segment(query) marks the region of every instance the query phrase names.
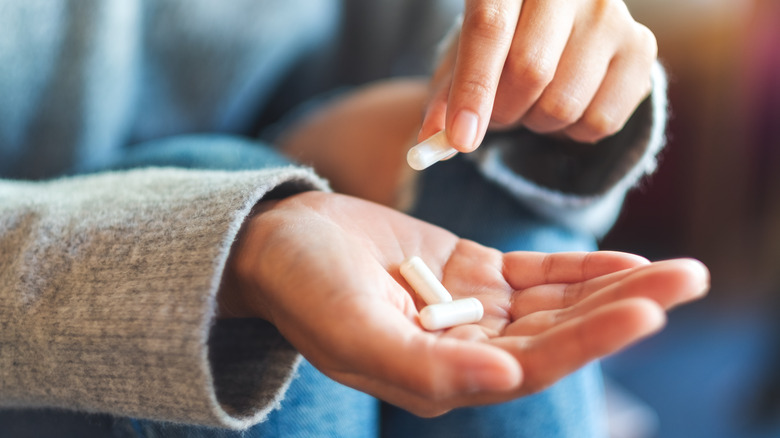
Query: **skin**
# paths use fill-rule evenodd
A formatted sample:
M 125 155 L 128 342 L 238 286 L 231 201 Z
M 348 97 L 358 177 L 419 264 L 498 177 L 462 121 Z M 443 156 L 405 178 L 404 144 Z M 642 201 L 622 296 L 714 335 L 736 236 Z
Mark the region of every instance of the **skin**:
M 423 416 L 435 416 L 460 406 L 502 402 L 541 390 L 590 361 L 615 352 L 662 328 L 666 309 L 702 296 L 708 288 L 709 276 L 705 267 L 697 261 L 684 259 L 651 263 L 636 255 L 612 252 L 546 254 L 526 252 L 503 253 L 457 237 L 448 231 L 371 202 L 333 193 L 306 192 L 278 201 L 261 202 L 260 211 L 248 221 L 232 254 L 221 297 L 221 317 L 261 317 L 271 322 L 316 368 L 335 380 Z M 485 317 L 478 323 L 436 332 L 426 332 L 419 324 L 418 311 L 423 305 L 399 274 L 399 263 L 412 254 L 420 255 L 455 298 L 477 297 L 485 308 Z
M 450 47 L 434 76 L 431 88 L 432 95 L 418 139 L 422 140 L 445 128 L 450 143 L 461 152 L 469 152 L 478 147 L 489 126 L 497 128 L 521 125 L 537 133 L 564 135 L 580 142 L 592 143 L 618 132 L 651 89 L 650 76 L 651 67 L 657 56 L 657 43 L 651 31 L 633 19 L 622 0 L 466 0 L 461 34 Z
M 413 188 L 415 174 L 405 163 L 405 153 L 414 142 L 446 127 L 451 140 L 461 152 L 475 149 L 486 130 L 521 124 L 537 132 L 564 136 L 590 143 L 618 131 L 650 88 L 649 73 L 656 54 L 653 34 L 633 21 L 621 1 L 608 0 L 492 0 L 467 0 L 462 33 L 431 78 L 403 79 L 374 83 L 333 101 L 291 128 L 279 141 L 286 154 L 314 167 L 339 193 L 304 192 L 278 201 L 262 201 L 245 224 L 232 249 L 218 298 L 220 318 L 250 317 L 267 319 L 320 371 L 337 381 L 422 416 L 437 416 L 456 407 L 498 403 L 542 390 L 592 360 L 614 353 L 662 328 L 669 308 L 702 297 L 709 288 L 709 272 L 700 262 L 684 259 L 652 263 L 636 255 L 612 252 L 547 254 L 527 252 L 500 253 L 384 206 L 402 206 Z M 424 331 L 417 318 L 423 304 L 401 277 L 397 266 L 409 255 L 420 255 L 454 297 L 478 297 L 486 310 L 481 322 L 436 332 Z M 457 115 L 465 109 L 478 116 L 472 142 L 458 142 Z

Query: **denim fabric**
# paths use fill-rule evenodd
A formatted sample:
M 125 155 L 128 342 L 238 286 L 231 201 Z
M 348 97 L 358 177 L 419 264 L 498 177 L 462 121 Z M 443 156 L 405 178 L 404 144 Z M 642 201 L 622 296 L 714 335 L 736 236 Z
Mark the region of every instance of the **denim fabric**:
M 124 150 L 122 154 L 98 167 L 93 166 L 79 168 L 73 173 L 83 173 L 146 167 L 152 166 L 220 170 L 248 170 L 291 165 L 290 161 L 266 144 L 251 139 L 226 135 L 211 134 L 207 135 L 196 135 L 176 136 L 138 144 Z
M 323 375 L 307 362 L 303 362 L 298 370 L 297 376 L 286 393 L 280 409 L 271 412 L 266 421 L 242 432 L 157 422 L 145 420 L 132 420 L 138 437 L 151 438 L 247 438 L 284 437 L 297 438 L 320 437 L 343 437 L 368 438 L 377 436 L 379 424 L 379 402 L 370 396 L 337 383 Z
M 541 393 L 501 405 L 459 409 L 434 419 L 422 419 L 389 405 L 379 403 L 376 399 L 332 381 L 304 361 L 279 408 L 271 413 L 266 421 L 244 432 L 238 432 L 150 421 L 113 418 L 108 416 L 46 411 L 0 411 L 0 437 L 158 437 L 369 437 L 374 436 L 395 437 L 511 437 L 603 437 L 603 403 L 600 371 L 597 365 L 589 365 Z M 469 161 L 457 158 L 434 166 L 422 175 L 419 199 L 413 215 L 445 227 L 463 236 L 503 250 L 585 250 L 594 248 L 593 239 L 540 221 L 498 187 L 484 180 Z M 130 149 L 123 158 L 110 164 L 110 168 L 141 167 L 151 165 L 238 170 L 286 164 L 286 160 L 267 146 L 253 141 L 228 136 L 184 136 L 149 142 Z
M 373 3 L 300 0 L 292 2 L 249 1 L 233 7 L 221 2 L 57 2 L 27 0 L 0 14 L 0 29 L 9 42 L 0 46 L 0 58 L 6 68 L 0 75 L 0 90 L 7 98 L 0 102 L 0 176 L 7 178 L 38 179 L 107 169 L 152 165 L 235 170 L 284 165 L 288 162 L 266 145 L 232 136 L 190 135 L 130 145 L 141 140 L 188 132 L 251 133 L 256 127 L 256 115 L 272 119 L 312 93 L 343 83 L 357 83 L 395 72 L 419 72 L 410 56 L 399 66 L 388 66 L 403 49 L 386 45 L 397 39 L 415 46 L 447 25 L 432 25 L 429 18 L 438 16 L 435 6 L 462 2 L 440 1 L 427 3 L 411 30 L 395 23 L 408 15 L 387 12 L 419 2 L 394 0 Z M 280 406 L 266 421 L 243 433 L 91 414 L 44 410 L 0 410 L 0 438 L 51 437 L 271 437 L 454 436 L 599 437 L 602 405 L 599 368 L 592 364 L 542 393 L 502 405 L 458 410 L 436 419 L 420 419 L 332 381 L 304 362 Z M 594 249 L 593 238 L 542 221 L 496 186 L 485 181 L 467 161 L 458 158 L 438 164 L 423 174 L 420 200 L 413 214 L 468 238 L 504 250 L 531 249 L 548 251 Z M 337 66 L 322 67 L 322 58 L 334 54 L 338 34 L 347 43 Z M 345 16 L 351 31 L 340 35 L 335 30 Z M 342 3 L 358 11 L 341 15 Z M 393 29 L 404 38 L 392 38 Z
M 560 381 L 545 391 L 513 401 L 491 406 L 460 408 L 439 417 L 428 419 L 419 418 L 393 406 L 383 405 L 382 414 L 382 436 L 386 438 L 422 437 L 473 438 L 513 437 L 532 438 L 597 438 L 606 436 L 601 374 L 598 364 L 592 364 Z
M 603 391 L 599 366 L 593 363 L 541 393 L 495 406 L 459 409 L 434 419 L 424 419 L 383 403 L 380 418 L 379 403 L 373 398 L 331 381 L 305 361 L 281 404 L 281 409 L 273 412 L 266 421 L 241 434 L 233 432 L 141 421 L 135 422 L 142 437 L 313 437 L 367 437 L 380 435 L 387 438 L 420 437 L 463 437 L 594 438 L 605 436 Z M 551 252 L 596 249 L 596 243 L 592 236 L 576 233 L 538 218 L 499 186 L 484 179 L 471 162 L 460 157 L 433 166 L 421 175 L 418 198 L 412 215 L 448 229 L 463 237 L 506 251 L 531 250 Z M 182 137 L 148 143 L 135 148 L 116 167 L 137 167 L 149 164 L 219 169 L 247 169 L 285 162 L 266 146 L 233 138 L 221 137 Z
M 593 235 L 576 232 L 538 217 L 500 186 L 485 179 L 478 171 L 473 163 L 461 155 L 449 160 L 438 163 L 425 171 L 421 180 L 417 199 L 411 212 L 413 216 L 443 227 L 460 236 L 503 251 L 528 250 L 551 252 L 587 250 L 595 250 L 597 245 Z
M 590 364 L 540 393 L 500 405 L 458 409 L 439 417 L 431 419 L 419 418 L 395 407 L 384 405 L 382 412 L 382 436 L 387 438 L 420 437 L 476 438 L 481 437 L 569 438 L 578 437 L 588 438 L 606 436 L 603 390 L 599 364 Z M 419 218 L 446 228 L 461 236 L 504 251 L 529 250 L 551 252 L 597 249 L 593 236 L 575 232 L 539 219 L 498 185 L 484 179 L 469 160 L 457 155 L 454 159 L 432 165 L 423 175 L 416 204 L 411 213 Z

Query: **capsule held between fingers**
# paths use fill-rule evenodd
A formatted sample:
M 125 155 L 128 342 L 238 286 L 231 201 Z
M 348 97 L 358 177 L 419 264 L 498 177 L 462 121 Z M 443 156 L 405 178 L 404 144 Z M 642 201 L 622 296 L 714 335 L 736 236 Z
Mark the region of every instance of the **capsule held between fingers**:
M 448 142 L 445 131 L 440 131 L 429 138 L 411 148 L 407 154 L 407 162 L 411 168 L 418 170 L 422 170 L 434 164 L 439 161 L 449 158 L 455 155 L 458 151 L 451 146 Z

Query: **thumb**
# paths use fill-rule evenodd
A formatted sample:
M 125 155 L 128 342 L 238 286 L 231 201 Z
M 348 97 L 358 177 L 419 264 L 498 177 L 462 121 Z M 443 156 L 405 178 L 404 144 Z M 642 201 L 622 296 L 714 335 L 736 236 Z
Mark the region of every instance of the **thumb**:
M 443 337 L 424 331 L 402 314 L 395 313 L 391 316 L 383 314 L 382 327 L 375 327 L 370 336 L 363 336 L 364 342 L 358 348 L 361 352 L 359 361 L 362 368 L 376 371 L 381 379 L 390 384 L 402 387 L 425 398 L 440 400 L 466 393 L 481 391 L 506 391 L 518 387 L 522 379 L 522 369 L 515 357 L 501 348 L 476 341 Z
M 416 141 L 421 142 L 427 139 L 436 133 L 443 130 L 445 126 L 447 107 L 451 76 L 448 76 L 446 79 L 439 83 L 432 93 L 431 99 L 426 107 L 421 128 Z

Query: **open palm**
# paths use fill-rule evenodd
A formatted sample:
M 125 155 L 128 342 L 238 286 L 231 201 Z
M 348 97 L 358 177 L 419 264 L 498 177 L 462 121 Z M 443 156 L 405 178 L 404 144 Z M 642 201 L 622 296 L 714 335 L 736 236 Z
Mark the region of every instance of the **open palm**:
M 694 260 L 674 260 L 652 263 L 634 255 L 612 252 L 546 254 L 526 252 L 503 253 L 460 238 L 443 229 L 367 201 L 331 193 L 310 192 L 263 204 L 264 210 L 249 222 L 229 262 L 237 285 L 225 299 L 233 316 L 254 316 L 268 319 L 313 365 L 335 380 L 423 416 L 439 415 L 455 407 L 501 402 L 541 390 L 596 358 L 608 355 L 659 329 L 665 320 L 665 309 L 704 295 L 710 279 L 706 268 Z M 426 332 L 419 324 L 418 311 L 424 305 L 399 274 L 399 264 L 410 255 L 421 256 L 455 298 L 477 297 L 485 307 L 485 317 L 477 324 L 465 325 L 438 332 Z

